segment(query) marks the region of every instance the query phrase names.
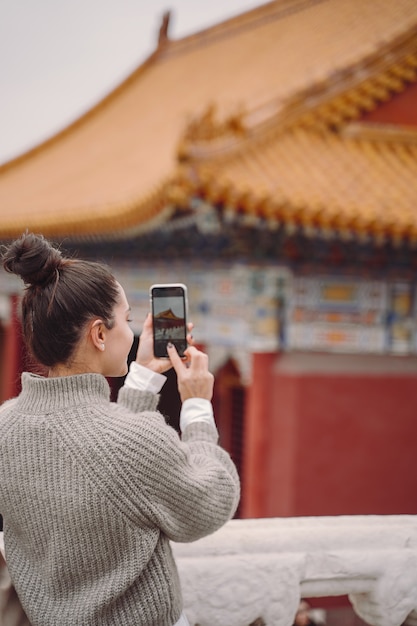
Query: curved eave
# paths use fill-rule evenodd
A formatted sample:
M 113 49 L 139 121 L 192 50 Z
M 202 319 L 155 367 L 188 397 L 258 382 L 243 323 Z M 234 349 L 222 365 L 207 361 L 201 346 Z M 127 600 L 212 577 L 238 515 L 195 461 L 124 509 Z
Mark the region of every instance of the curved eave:
M 242 216 L 246 222 L 255 224 L 260 220 L 283 225 L 290 230 L 299 228 L 310 234 L 336 235 L 346 237 L 373 237 L 379 240 L 385 239 L 417 241 L 417 142 L 415 133 L 406 134 L 396 141 L 379 141 L 374 138 L 342 136 L 298 129 L 294 129 L 255 146 L 230 160 L 225 159 L 210 163 L 189 163 L 193 178 L 199 180 L 194 192 L 209 202 L 222 206 L 231 214 Z
M 344 239 L 373 239 L 378 243 L 390 240 L 396 243 L 408 241 L 415 245 L 417 241 L 417 217 L 413 211 L 404 209 L 404 215 L 398 218 L 394 215 L 385 216 L 376 210 L 374 206 L 366 206 L 355 204 L 348 206 L 342 200 L 324 206 L 318 201 L 308 201 L 302 198 L 281 198 L 280 194 L 271 196 L 244 188 L 238 188 L 227 182 L 219 189 L 223 182 L 217 178 L 216 183 L 211 185 L 210 182 L 199 189 L 198 196 L 210 203 L 222 206 L 227 212 L 227 221 L 242 218 L 244 225 L 258 227 L 265 222 L 272 230 L 282 225 L 289 234 L 298 231 L 303 232 L 307 235 L 327 238 L 332 237 Z
M 70 208 L 58 215 L 54 213 L 18 218 L 11 215 L 7 219 L 3 219 L 0 230 L 1 239 L 6 240 L 20 236 L 26 229 L 36 232 L 40 232 L 47 237 L 56 238 L 66 237 L 72 240 L 79 240 L 92 239 L 100 240 L 123 239 L 158 228 L 161 224 L 169 219 L 173 211 L 173 206 L 170 201 L 172 194 L 168 193 L 166 188 L 162 188 L 144 198 L 133 199 L 122 204 L 105 205 L 85 207 L 81 210 L 77 207 L 72 210 Z

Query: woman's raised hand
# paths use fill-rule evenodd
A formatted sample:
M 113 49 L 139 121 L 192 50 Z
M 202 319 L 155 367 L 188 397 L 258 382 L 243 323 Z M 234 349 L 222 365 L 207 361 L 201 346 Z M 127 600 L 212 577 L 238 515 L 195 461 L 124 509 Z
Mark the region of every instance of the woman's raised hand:
M 186 360 L 181 359 L 174 345 L 168 343 L 168 352 L 169 358 L 177 374 L 178 388 L 182 402 L 190 398 L 203 398 L 208 400 L 212 399 L 214 383 L 214 376 L 208 369 L 208 356 L 193 346 L 188 347 L 185 353 Z

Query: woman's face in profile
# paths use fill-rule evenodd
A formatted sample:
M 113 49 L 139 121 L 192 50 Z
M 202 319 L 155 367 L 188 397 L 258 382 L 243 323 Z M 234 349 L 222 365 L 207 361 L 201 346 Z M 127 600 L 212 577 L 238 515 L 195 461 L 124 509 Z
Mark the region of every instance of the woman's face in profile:
M 119 283 L 119 297 L 113 312 L 114 316 L 114 325 L 112 329 L 108 330 L 106 334 L 105 349 L 103 353 L 103 368 L 102 375 L 110 377 L 118 377 L 126 375 L 128 370 L 127 360 L 134 338 L 134 334 L 129 324 L 131 311 L 124 290 Z

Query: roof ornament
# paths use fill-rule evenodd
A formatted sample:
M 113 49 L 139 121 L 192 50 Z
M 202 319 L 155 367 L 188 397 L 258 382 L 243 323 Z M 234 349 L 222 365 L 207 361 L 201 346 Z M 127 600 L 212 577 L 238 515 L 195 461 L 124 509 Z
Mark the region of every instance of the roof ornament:
M 171 11 L 169 10 L 164 12 L 161 23 L 159 31 L 158 42 L 158 47 L 160 47 L 167 43 L 169 39 L 168 31 L 169 29 L 171 15 Z
M 221 143 L 230 144 L 240 139 L 246 135 L 247 131 L 245 123 L 245 110 L 241 107 L 236 107 L 234 111 L 222 116 L 218 115 L 218 106 L 214 103 L 209 103 L 201 113 L 188 119 L 179 146 L 178 153 L 180 160 L 187 160 L 196 150 L 200 155 L 211 147 L 219 147 Z
M 214 103 L 209 103 L 199 116 L 198 115 L 189 120 L 185 133 L 185 138 L 195 141 L 209 141 L 227 135 L 239 135 L 244 134 L 246 130 L 244 120 L 245 114 L 242 107 L 236 108 L 236 110 L 225 115 L 221 118 L 218 112 L 218 106 Z

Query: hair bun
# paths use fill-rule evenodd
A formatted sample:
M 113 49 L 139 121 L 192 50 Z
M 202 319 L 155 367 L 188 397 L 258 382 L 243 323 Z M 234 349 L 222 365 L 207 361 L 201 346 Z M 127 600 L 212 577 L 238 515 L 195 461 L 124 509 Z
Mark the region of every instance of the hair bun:
M 56 275 L 56 270 L 60 268 L 62 264 L 62 254 L 50 244 L 43 236 L 30 233 L 24 233 L 22 237 L 12 243 L 6 250 L 3 256 L 3 264 L 6 271 L 20 276 L 26 285 L 43 286 L 52 281 Z

